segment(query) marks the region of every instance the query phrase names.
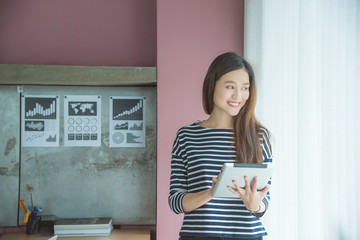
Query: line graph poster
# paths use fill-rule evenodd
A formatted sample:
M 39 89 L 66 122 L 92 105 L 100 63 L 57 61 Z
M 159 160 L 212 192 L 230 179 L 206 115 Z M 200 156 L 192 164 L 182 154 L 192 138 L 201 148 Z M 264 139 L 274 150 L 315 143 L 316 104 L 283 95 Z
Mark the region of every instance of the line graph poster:
M 101 146 L 101 96 L 95 95 L 86 96 L 84 95 L 68 95 L 64 97 L 64 146 Z
M 59 124 L 60 114 L 59 110 L 60 106 L 59 101 L 59 96 L 30 95 L 22 95 L 22 147 L 59 147 Z
M 145 147 L 146 137 L 146 101 L 145 97 L 122 97 L 114 96 L 110 98 L 110 106 L 109 143 L 109 147 Z

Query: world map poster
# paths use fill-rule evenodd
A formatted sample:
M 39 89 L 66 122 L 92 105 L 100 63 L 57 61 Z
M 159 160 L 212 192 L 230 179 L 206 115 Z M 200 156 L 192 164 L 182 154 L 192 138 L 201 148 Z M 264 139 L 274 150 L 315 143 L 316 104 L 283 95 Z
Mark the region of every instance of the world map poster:
M 21 107 L 22 115 L 22 123 L 21 127 L 22 133 L 21 138 L 21 142 L 22 147 L 59 147 L 59 121 L 60 117 L 59 106 L 59 96 L 30 95 L 22 95 L 22 103 Z
M 101 96 L 95 95 L 65 95 L 64 98 L 64 146 L 101 146 Z

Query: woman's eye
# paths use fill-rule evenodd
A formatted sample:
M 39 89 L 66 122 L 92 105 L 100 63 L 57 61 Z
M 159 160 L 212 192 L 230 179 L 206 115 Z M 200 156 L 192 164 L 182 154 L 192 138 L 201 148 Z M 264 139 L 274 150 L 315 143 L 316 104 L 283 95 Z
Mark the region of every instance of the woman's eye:
M 227 86 L 228 89 L 234 89 L 234 87 L 232 86 Z
M 243 91 L 246 91 L 250 88 L 247 87 L 242 88 Z

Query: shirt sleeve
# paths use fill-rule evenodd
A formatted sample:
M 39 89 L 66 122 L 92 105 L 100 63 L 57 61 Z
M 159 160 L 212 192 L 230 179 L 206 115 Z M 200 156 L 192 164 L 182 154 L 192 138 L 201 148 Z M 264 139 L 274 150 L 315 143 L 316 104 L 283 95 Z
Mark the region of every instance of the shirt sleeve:
M 260 135 L 260 141 L 263 153 L 263 163 L 266 164 L 271 164 L 273 161 L 272 150 L 270 141 L 270 137 L 268 132 L 265 128 L 261 128 Z M 265 211 L 259 214 L 253 214 L 256 215 L 258 217 L 262 217 L 268 209 L 271 197 L 270 196 L 270 191 L 269 191 L 262 201 L 264 202 L 265 206 Z M 268 182 L 269 185 L 271 185 L 271 177 L 270 180 Z
M 188 190 L 187 185 L 187 164 L 186 154 L 184 150 L 184 143 L 181 141 L 179 132 L 178 132 L 175 140 L 173 146 L 172 153 L 171 168 L 170 185 L 170 189 L 168 199 L 169 205 L 171 210 L 177 214 L 185 212 L 182 205 L 183 197 L 187 194 Z

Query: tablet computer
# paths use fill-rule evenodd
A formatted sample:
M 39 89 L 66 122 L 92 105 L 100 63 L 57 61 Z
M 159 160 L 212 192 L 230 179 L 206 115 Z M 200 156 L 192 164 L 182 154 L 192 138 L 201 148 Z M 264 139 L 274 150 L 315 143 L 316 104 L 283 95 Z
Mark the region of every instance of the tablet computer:
M 245 187 L 245 183 L 244 176 L 247 176 L 251 184 L 251 182 L 256 175 L 258 179 L 257 189 L 260 190 L 264 188 L 268 183 L 272 175 L 273 168 L 266 164 L 253 164 L 231 163 L 224 163 L 221 171 L 218 177 L 217 182 L 213 190 L 212 195 L 214 197 L 239 198 L 240 197 L 231 192 L 227 187 L 228 186 L 235 188 L 235 186 L 232 182 L 232 180 L 236 180 L 240 187 Z

